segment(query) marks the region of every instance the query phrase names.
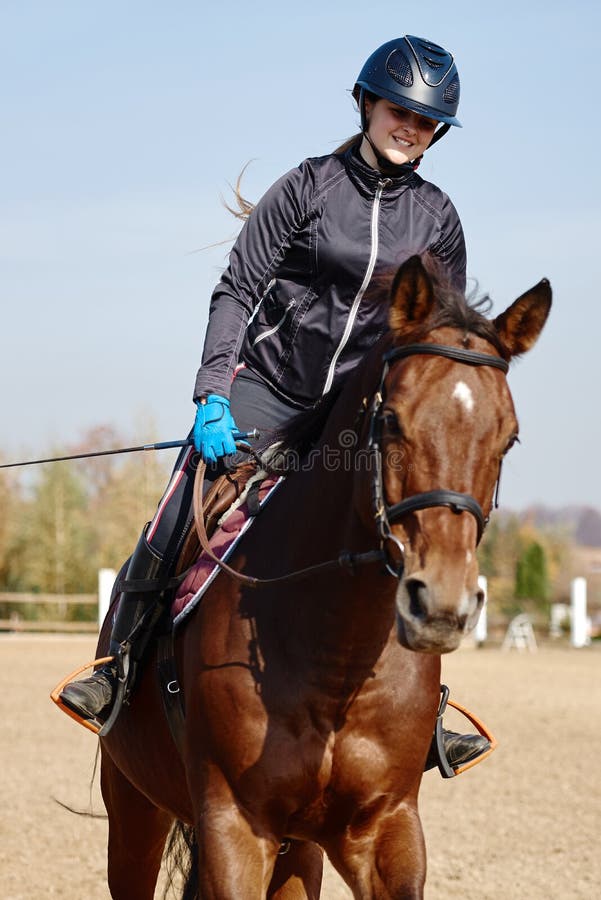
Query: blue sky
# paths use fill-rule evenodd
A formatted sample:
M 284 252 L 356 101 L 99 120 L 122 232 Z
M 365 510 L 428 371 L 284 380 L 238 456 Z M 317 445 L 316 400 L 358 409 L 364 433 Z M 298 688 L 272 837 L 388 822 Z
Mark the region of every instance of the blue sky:
M 431 38 L 454 52 L 462 80 L 461 130 L 455 129 L 428 154 L 419 172 L 449 192 L 462 217 L 468 245 L 468 274 L 493 296 L 495 314 L 545 275 L 551 280 L 556 303 L 539 345 L 515 366 L 510 376 L 524 440 L 507 461 L 502 498 L 504 505 L 588 503 L 601 507 L 601 480 L 596 473 L 601 450 L 601 425 L 598 411 L 601 257 L 598 246 L 601 191 L 598 108 L 601 17 L 594 2 L 422 2 L 408 6 L 393 2 L 237 2 L 41 2 L 5 0 L 0 6 L 0 152 L 1 454 L 14 458 L 78 439 L 87 428 L 112 421 L 135 441 L 184 437 L 193 419 L 192 388 L 201 353 L 209 296 L 227 257 L 228 244 L 201 249 L 234 236 L 237 225 L 221 204 L 244 164 L 252 160 L 242 186 L 256 200 L 277 177 L 307 156 L 329 152 L 358 127 L 349 92 L 365 58 L 384 41 L 407 33 Z

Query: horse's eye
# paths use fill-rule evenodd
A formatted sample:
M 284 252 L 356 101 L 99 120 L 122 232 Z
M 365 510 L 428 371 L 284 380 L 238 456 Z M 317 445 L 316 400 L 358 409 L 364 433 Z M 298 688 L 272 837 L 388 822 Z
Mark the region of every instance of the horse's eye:
M 382 422 L 385 433 L 389 436 L 397 436 L 401 434 L 401 426 L 395 413 L 391 410 L 385 409 L 382 415 Z
M 506 446 L 504 450 L 502 455 L 505 456 L 514 445 L 519 442 L 519 438 L 517 434 L 516 434 L 511 437 Z

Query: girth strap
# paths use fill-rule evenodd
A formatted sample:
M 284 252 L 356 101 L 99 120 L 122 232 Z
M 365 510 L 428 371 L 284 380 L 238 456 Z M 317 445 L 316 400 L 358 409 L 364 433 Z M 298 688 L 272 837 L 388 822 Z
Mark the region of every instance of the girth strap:
M 159 636 L 157 651 L 157 671 L 163 703 L 164 710 L 173 740 L 182 759 L 184 755 L 185 725 L 185 712 L 183 702 L 183 693 L 179 680 L 175 658 L 173 638 L 173 632 Z
M 389 523 L 394 523 L 405 514 L 432 507 L 447 507 L 458 513 L 465 511 L 470 513 L 476 520 L 478 532 L 477 537 L 477 543 L 481 539 L 486 523 L 486 519 L 478 502 L 470 495 L 444 489 L 440 489 L 413 495 L 386 509 Z

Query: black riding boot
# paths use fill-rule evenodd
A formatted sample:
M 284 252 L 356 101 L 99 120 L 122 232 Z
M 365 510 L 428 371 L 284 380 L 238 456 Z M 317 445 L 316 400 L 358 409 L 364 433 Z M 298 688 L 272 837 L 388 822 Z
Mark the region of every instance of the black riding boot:
M 139 623 L 142 616 L 161 595 L 159 589 L 146 592 L 123 592 L 110 638 L 109 652 L 115 659 L 99 668 L 90 677 L 68 684 L 59 695 L 63 703 L 83 718 L 103 721 L 107 718 L 114 700 L 118 677 L 124 677 L 121 668 L 122 645 L 127 639 L 131 639 L 128 684 L 133 676 L 132 667 L 140 661 L 142 654 L 152 635 L 152 626 L 143 629 L 137 634 L 132 632 Z M 131 558 L 127 569 L 126 580 L 158 580 L 163 573 L 164 563 L 153 551 L 142 534 Z
M 479 734 L 468 734 L 464 735 L 443 729 L 442 736 L 442 742 L 446 759 L 452 770 L 472 761 L 487 751 L 490 747 L 490 743 L 487 738 Z M 439 765 L 439 756 L 437 746 L 436 736 L 434 736 L 427 759 L 424 772 Z
M 489 749 L 490 743 L 487 738 L 482 735 L 473 733 L 465 735 L 443 729 L 443 745 L 447 759 L 452 768 L 456 768 L 467 763 L 472 761 Z

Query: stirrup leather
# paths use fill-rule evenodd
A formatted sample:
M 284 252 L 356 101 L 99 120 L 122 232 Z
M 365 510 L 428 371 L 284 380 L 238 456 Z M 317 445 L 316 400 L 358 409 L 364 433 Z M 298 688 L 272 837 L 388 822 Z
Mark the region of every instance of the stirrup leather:
M 449 688 L 445 685 L 441 685 L 441 698 L 436 720 L 434 737 L 437 755 L 437 762 L 440 774 L 444 778 L 450 778 L 459 775 L 478 764 L 491 755 L 497 746 L 497 741 L 488 728 L 475 715 L 459 704 L 449 698 Z M 453 768 L 448 762 L 444 748 L 443 735 L 443 715 L 448 705 L 465 716 L 481 735 L 489 741 L 490 747 L 474 759 L 462 765 Z

